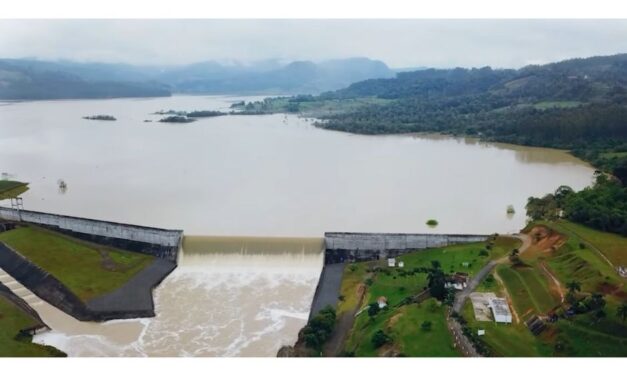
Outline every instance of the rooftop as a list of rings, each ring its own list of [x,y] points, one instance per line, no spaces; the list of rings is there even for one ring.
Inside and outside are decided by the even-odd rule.
[[[510,316],[511,314],[506,300],[502,298],[492,298],[490,301],[490,305],[495,315]]]

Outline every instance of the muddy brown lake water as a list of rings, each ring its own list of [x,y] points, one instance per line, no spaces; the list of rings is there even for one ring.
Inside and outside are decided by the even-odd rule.
[[[421,135],[366,136],[327,131],[313,127],[309,119],[283,115],[215,117],[187,124],[159,124],[155,110],[228,110],[230,103],[257,98],[228,97],[176,96],[169,98],[22,102],[0,104],[0,171],[30,183],[30,190],[23,196],[25,209],[184,230],[190,237],[179,268],[155,291],[157,318],[80,326],[52,311],[45,314],[54,331],[35,337],[38,342],[50,343],[75,356],[100,355],[132,355],[274,356],[281,345],[292,343],[307,317],[322,261],[319,249],[310,251],[325,231],[475,233],[514,232],[525,225],[524,204],[529,196],[546,194],[564,183],[578,190],[591,183],[593,168],[563,151],[479,142],[471,139]],[[118,121],[89,121],[81,117],[100,114],[114,115]],[[439,225],[430,229],[425,223],[428,218],[437,218]],[[238,236],[252,236],[247,249]],[[293,237],[289,240],[269,241],[263,237]],[[507,216],[506,207],[513,204],[516,214]],[[60,178],[68,185],[65,191],[58,188]],[[319,238],[315,240],[292,239],[300,237]]]

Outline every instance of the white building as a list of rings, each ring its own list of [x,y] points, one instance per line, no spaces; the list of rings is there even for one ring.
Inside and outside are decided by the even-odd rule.
[[[450,276],[447,277],[445,283],[445,288],[450,289],[448,288],[452,288],[456,290],[462,290],[466,288],[468,279],[468,275],[465,273],[455,273],[454,275]]]
[[[495,322],[500,323],[512,323],[512,316],[506,299],[500,298],[493,298],[489,300],[489,305],[493,315]]]

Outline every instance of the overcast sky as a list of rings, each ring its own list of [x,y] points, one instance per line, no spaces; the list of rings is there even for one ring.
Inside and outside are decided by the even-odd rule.
[[[0,20],[0,57],[10,58],[27,57],[157,65],[190,63],[209,60],[250,62],[267,59],[296,60],[320,60],[361,56],[381,60],[394,68],[423,66],[438,67],[471,66],[518,67],[533,63],[545,63],[573,57],[583,57],[627,52],[627,20],[351,20]]]

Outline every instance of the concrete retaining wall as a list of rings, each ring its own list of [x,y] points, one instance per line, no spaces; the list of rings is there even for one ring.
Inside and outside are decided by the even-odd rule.
[[[392,233],[363,233],[329,232],[325,234],[325,264],[329,264],[358,261],[374,260],[398,256],[416,250],[466,243],[486,241],[490,235],[437,234],[414,234]]]
[[[81,321],[103,321],[115,319],[125,319],[155,316],[152,291],[176,266],[172,261],[158,259],[138,273],[120,288],[110,293],[93,299],[85,303],[55,277],[28,260],[16,251],[0,242],[0,267],[25,287],[40,298],[68,314]]]
[[[85,240],[129,250],[149,254],[175,262],[176,262],[183,234],[183,230],[170,230],[89,219],[31,211],[23,210],[18,211],[12,208],[0,207],[0,219],[27,222],[51,228]]]
[[[2,243],[0,243],[0,267],[3,269],[25,287],[42,299],[48,302],[61,310],[82,321],[89,320],[96,320],[98,318],[88,312],[83,302],[60,282],[54,277]]]

